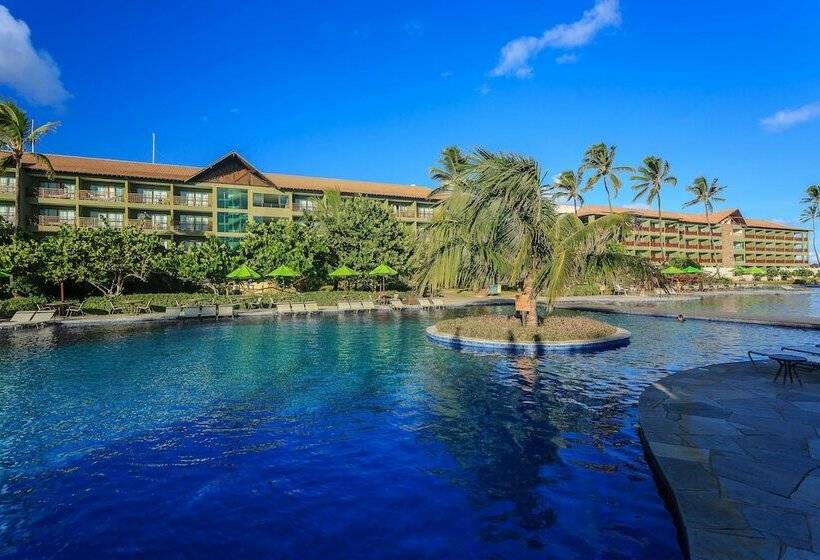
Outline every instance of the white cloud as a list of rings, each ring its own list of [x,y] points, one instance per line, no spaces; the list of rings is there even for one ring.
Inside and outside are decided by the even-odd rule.
[[[403,31],[407,34],[411,36],[421,36],[424,32],[424,26],[421,21],[417,20],[409,20],[404,23],[402,27]]]
[[[764,129],[772,131],[780,131],[791,127],[820,117],[820,102],[815,102],[792,109],[784,109],[760,120],[760,124]]]
[[[453,76],[453,72],[448,70],[447,71],[443,71],[440,73],[440,77],[445,80],[448,79]]]
[[[555,58],[555,62],[558,64],[571,64],[577,62],[578,58],[577,54],[571,53],[565,53]]]
[[[595,6],[584,12],[580,20],[570,23],[557,25],[545,31],[540,37],[526,36],[517,38],[507,43],[501,50],[501,58],[497,65],[491,72],[491,76],[514,76],[520,78],[529,78],[532,74],[532,69],[529,63],[530,59],[546,48],[565,49],[575,48],[588,44],[598,32],[608,27],[616,26],[621,23],[621,16],[619,8],[619,0],[596,0]]]
[[[482,84],[477,90],[477,91],[480,95],[485,96],[491,93],[491,88],[486,84]]]
[[[31,41],[30,30],[25,22],[15,19],[5,6],[0,5],[0,83],[10,87],[31,103],[59,107],[71,96],[62,85],[58,66],[46,51],[36,51]]]

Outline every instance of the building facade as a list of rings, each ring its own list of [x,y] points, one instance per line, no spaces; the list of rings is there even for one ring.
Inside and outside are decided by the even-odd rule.
[[[22,226],[34,232],[45,233],[57,231],[64,223],[86,228],[106,224],[115,227],[132,224],[182,242],[194,242],[213,235],[229,244],[238,243],[248,223],[284,219],[297,219],[314,208],[327,191],[336,190],[344,197],[360,195],[382,201],[389,206],[398,219],[414,227],[431,219],[435,201],[430,198],[431,190],[416,186],[266,173],[261,172],[236,153],[232,152],[206,167],[157,164],[57,155],[48,155],[54,169],[51,178],[42,165],[33,160],[26,161],[21,182],[24,193],[24,203],[18,211],[15,200],[17,188],[13,175],[0,175],[0,217],[13,222],[19,210],[22,214]]]
[[[674,257],[687,257],[703,266],[725,269],[754,266],[765,267],[809,267],[809,230],[760,219],[745,218],[738,209],[719,210],[710,215],[708,222],[704,214],[662,212],[659,219],[657,211],[648,209],[614,208],[614,212],[631,214],[636,218],[637,225],[623,243],[629,252],[649,259],[657,263],[665,263]],[[586,205],[579,209],[578,214],[585,221],[609,214],[609,209],[605,206]]]

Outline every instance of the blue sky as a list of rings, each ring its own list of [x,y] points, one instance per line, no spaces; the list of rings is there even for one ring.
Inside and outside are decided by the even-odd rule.
[[[428,184],[427,171],[442,147],[450,144],[525,152],[538,158],[550,175],[577,166],[584,148],[597,141],[617,144],[620,163],[633,165],[650,152],[668,159],[681,184],[664,195],[665,207],[675,211],[686,198],[683,187],[696,175],[718,176],[728,188],[725,206],[739,206],[746,215],[795,222],[800,210],[799,198],[807,184],[820,182],[820,168],[816,165],[820,132],[820,33],[820,3],[813,0],[784,0],[763,5],[753,2],[598,0],[475,2],[251,2],[128,2],[58,2],[6,1],[0,11],[0,93],[26,106],[38,121],[60,119],[62,128],[39,147],[44,151],[148,161],[151,131],[158,134],[158,161],[201,165],[234,148],[266,171]],[[604,202],[602,190],[588,195],[587,202]],[[632,193],[624,188],[617,202],[631,203]]]

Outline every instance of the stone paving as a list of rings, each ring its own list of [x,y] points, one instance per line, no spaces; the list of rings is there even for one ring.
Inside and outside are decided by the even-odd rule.
[[[748,361],[697,368],[669,376],[655,383],[642,394],[639,404],[641,434],[647,455],[679,519],[679,526],[690,557],[697,560],[798,559],[820,559],[820,371],[799,373],[804,385],[772,382],[777,368],[772,362],[762,362],[755,368]]]

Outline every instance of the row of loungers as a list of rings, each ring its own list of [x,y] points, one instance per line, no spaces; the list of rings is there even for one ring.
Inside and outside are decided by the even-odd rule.
[[[352,302],[346,301],[342,301],[337,303],[337,309],[340,311],[372,311],[376,309],[375,303],[372,301],[356,301]]]
[[[53,310],[41,310],[37,311],[18,311],[10,318],[9,323],[16,327],[41,326],[51,322],[54,318],[56,312]]]
[[[169,318],[180,319],[226,318],[232,318],[236,316],[239,306],[238,304],[212,304],[210,305],[170,306],[165,309],[165,316]],[[279,314],[303,314],[316,313],[320,312],[320,308],[316,302],[299,302],[295,303],[279,303],[273,304],[272,308]]]

